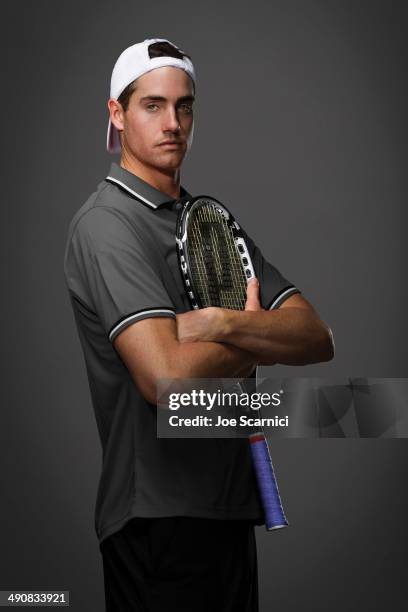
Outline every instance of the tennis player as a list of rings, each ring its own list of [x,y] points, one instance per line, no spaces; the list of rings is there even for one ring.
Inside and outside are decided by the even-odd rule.
[[[124,50],[113,68],[109,102],[108,151],[121,154],[119,163],[113,162],[108,174],[74,216],[69,226],[64,262],[65,277],[83,353],[103,453],[102,469],[95,509],[95,526],[103,561],[106,610],[110,612],[176,610],[180,612],[254,612],[258,610],[257,560],[254,527],[265,522],[246,439],[159,439],[156,435],[156,389],[159,378],[226,377],[249,376],[259,364],[304,364],[329,360],[334,356],[331,332],[299,290],[265,259],[251,238],[246,235],[257,278],[249,284],[245,311],[227,311],[216,307],[191,312],[178,266],[175,233],[180,197],[192,195],[180,184],[180,169],[193,137],[196,76],[190,56],[166,39],[148,39]]]

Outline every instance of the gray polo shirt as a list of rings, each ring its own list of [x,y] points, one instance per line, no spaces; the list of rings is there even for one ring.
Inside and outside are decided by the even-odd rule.
[[[156,433],[156,407],[145,400],[111,342],[127,326],[149,317],[172,317],[191,309],[178,267],[175,234],[178,203],[113,161],[108,175],[74,216],[69,226],[64,261],[65,278],[84,357],[93,405],[103,452],[103,462],[95,509],[95,527],[99,542],[120,529],[133,517],[159,517],[177,515],[222,519],[251,519],[257,524],[263,524],[263,515],[250,457],[249,443],[244,439],[158,439]],[[282,276],[276,268],[266,261],[252,240],[246,236],[260,285],[262,306],[276,309],[285,299],[299,290]],[[180,196],[191,196],[182,186]]]

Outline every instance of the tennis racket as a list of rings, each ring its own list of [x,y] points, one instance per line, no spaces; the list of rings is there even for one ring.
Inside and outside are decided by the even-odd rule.
[[[180,199],[181,205],[177,221],[176,234],[178,258],[186,292],[194,309],[204,308],[213,306],[244,311],[247,295],[247,283],[255,274],[251,258],[240,227],[231,214],[219,201],[211,197],[203,195],[198,197]],[[264,511],[266,529],[271,530],[286,527],[288,523],[283,510],[267,442],[263,430],[250,434],[249,439],[252,459]]]

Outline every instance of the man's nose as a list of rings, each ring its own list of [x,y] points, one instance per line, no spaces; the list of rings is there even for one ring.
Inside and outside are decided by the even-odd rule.
[[[170,107],[165,116],[165,122],[163,127],[163,131],[172,131],[174,132],[178,130],[180,126],[179,121],[177,114],[176,109]]]

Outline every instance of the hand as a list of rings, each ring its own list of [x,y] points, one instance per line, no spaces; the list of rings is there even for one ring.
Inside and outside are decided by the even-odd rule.
[[[247,299],[245,307],[245,310],[251,311],[255,311],[264,310],[261,305],[259,295],[259,283],[258,279],[254,277],[248,282],[247,289]],[[264,360],[263,365],[275,365],[277,361],[273,360],[268,361]]]
[[[259,283],[258,278],[254,277],[250,279],[247,285],[247,298],[245,306],[245,310],[252,311],[258,311],[263,309],[260,302],[259,293]]]
[[[224,312],[223,308],[213,307],[209,307],[201,309],[195,310],[176,315],[178,342],[214,341],[217,341],[222,332]]]
[[[223,337],[229,316],[232,311],[216,307],[208,307],[206,308],[189,311],[176,316],[178,338],[180,342],[213,341],[223,341]],[[252,278],[248,283],[247,288],[247,298],[245,306],[245,310],[250,311],[258,311],[262,309],[259,297],[259,283],[256,278]]]
[[[258,311],[263,310],[260,302],[259,289],[259,283],[258,278],[254,277],[250,279],[247,285],[247,298],[245,306],[245,311]],[[252,372],[254,367],[246,375],[248,378]]]

